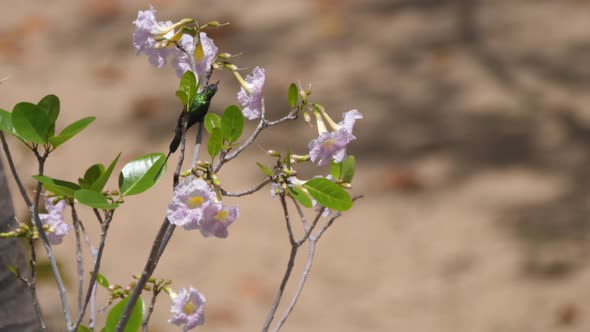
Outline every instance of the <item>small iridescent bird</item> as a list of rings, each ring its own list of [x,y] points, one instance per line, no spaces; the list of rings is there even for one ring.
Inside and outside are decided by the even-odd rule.
[[[186,128],[185,132],[195,124],[203,121],[210,107],[211,100],[217,91],[217,86],[219,82],[206,86],[202,92],[196,94],[192,101],[191,106],[188,112],[183,109],[178,119],[177,125],[175,129],[175,135],[169,146],[169,151],[166,157],[166,160],[163,165],[165,165],[170,155],[176,151],[180,144],[183,131],[183,123],[186,123]],[[159,176],[162,169],[161,167],[155,178]],[[187,122],[183,117],[188,117]]]

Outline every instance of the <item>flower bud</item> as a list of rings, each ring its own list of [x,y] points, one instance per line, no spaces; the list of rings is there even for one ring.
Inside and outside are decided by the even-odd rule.
[[[271,150],[266,151],[267,155],[274,157],[279,157],[280,159],[281,155],[278,151],[274,150],[271,149]]]
[[[340,186],[345,189],[351,189],[352,187],[353,186],[349,183],[347,182],[343,182],[338,184],[340,185]]]
[[[305,90],[299,90],[299,94],[304,104],[307,103],[307,97],[308,95]]]
[[[310,116],[309,112],[303,112],[303,115],[305,122],[309,124],[310,123],[312,119],[311,118],[311,114]]]

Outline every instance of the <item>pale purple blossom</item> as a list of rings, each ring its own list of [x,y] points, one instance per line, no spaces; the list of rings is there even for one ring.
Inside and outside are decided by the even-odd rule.
[[[137,55],[143,52],[148,56],[149,62],[157,68],[161,68],[166,64],[167,58],[171,51],[169,48],[163,47],[162,48],[156,47],[157,42],[155,39],[155,34],[174,24],[170,21],[164,22],[157,22],[155,15],[156,12],[152,5],[149,10],[143,11],[139,11],[137,19],[133,22],[136,27],[133,37]],[[174,31],[171,31],[164,35],[164,37],[169,38],[173,36]]]
[[[334,132],[324,132],[317,138],[312,140],[308,145],[310,152],[310,160],[317,163],[317,165],[328,165],[332,159],[336,162],[342,162],[346,157],[346,147],[355,137],[349,132],[342,128]]]
[[[167,216],[170,223],[180,226],[188,230],[198,229],[200,224],[203,219],[204,213],[207,207],[211,204],[215,203],[215,194],[211,189],[206,181],[190,177],[181,182],[175,189],[173,197],[167,208]]]
[[[63,211],[66,205],[66,201],[61,200],[55,204],[54,203],[57,198],[56,197],[52,197],[45,200],[45,206],[48,214],[39,214],[39,217],[42,223],[43,224],[48,226],[47,235],[50,244],[55,245],[60,244],[65,236],[67,235],[71,227],[71,226],[64,222],[63,215]]]
[[[338,130],[330,132],[327,131],[320,134],[317,138],[312,140],[308,145],[310,152],[310,159],[318,165],[328,165],[332,159],[336,162],[341,162],[347,157],[346,148],[349,143],[355,139],[355,137],[352,133],[354,124],[357,119],[362,119],[362,114],[356,110],[352,110],[343,114],[343,121],[338,124]]]
[[[265,70],[259,67],[253,69],[252,75],[247,75],[245,80],[247,85],[247,91],[245,90],[244,83],[237,95],[238,100],[243,106],[242,112],[244,116],[250,120],[252,120],[260,117],[262,106],[262,90],[265,80]]]
[[[227,238],[228,234],[227,228],[236,220],[239,215],[239,210],[237,206],[226,206],[220,203],[209,205],[205,211],[204,216],[199,228],[201,233],[204,237],[214,236],[220,238]]]
[[[206,299],[203,294],[199,293],[197,289],[190,287],[188,291],[183,288],[180,289],[177,295],[173,297],[170,312],[171,310],[172,316],[169,320],[169,323],[182,327],[182,332],[185,332],[199,326],[204,324],[204,306]]]
[[[195,54],[194,39],[191,35],[183,35],[180,40],[179,43],[188,54],[193,54],[195,58],[196,73],[195,74],[197,78],[202,77],[206,77],[210,70],[214,60],[218,53],[218,49],[211,38],[210,38],[203,32],[199,33],[200,46],[203,52],[202,54]],[[173,57],[171,61],[172,66],[176,69],[176,73],[179,78],[188,70],[191,70],[191,67],[188,55],[180,49],[176,48],[173,51]]]

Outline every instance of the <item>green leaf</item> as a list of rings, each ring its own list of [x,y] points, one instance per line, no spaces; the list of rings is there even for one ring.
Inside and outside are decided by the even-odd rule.
[[[141,326],[143,320],[144,312],[144,304],[143,299],[139,297],[132,311],[128,322],[123,332],[135,332],[139,330]],[[116,326],[129,300],[129,297],[126,298],[118,303],[110,310],[106,320],[105,325],[104,332],[111,332],[115,331]]]
[[[110,284],[106,278],[102,274],[98,273],[97,275],[96,282],[100,285],[107,289],[109,288]]]
[[[136,195],[145,191],[157,183],[166,171],[166,156],[161,153],[151,153],[136,159],[126,164],[123,168],[119,176],[119,187],[122,196],[127,196]],[[162,171],[158,174],[161,167]]]
[[[74,193],[74,198],[81,204],[94,208],[104,210],[110,210],[118,207],[120,205],[116,203],[109,203],[105,197],[101,194],[95,191],[88,189],[80,189]]]
[[[194,97],[197,92],[196,79],[196,78],[193,72],[189,70],[187,70],[182,77],[180,81],[179,91],[184,91],[182,92],[186,93],[187,99],[187,103],[183,103],[188,106],[187,109],[190,108],[190,105],[187,105]]]
[[[26,140],[20,136],[16,131],[12,123],[12,114],[6,110],[0,109],[0,130],[1,130],[6,133],[14,136],[18,138],[22,141]]]
[[[222,148],[223,144],[223,136],[221,130],[218,128],[214,128],[210,134],[207,146],[208,152],[212,159],[216,157],[220,152]]]
[[[290,105],[292,108],[296,106],[298,99],[299,95],[297,87],[295,84],[296,83],[291,83],[288,90],[288,101]]]
[[[212,113],[209,113],[205,116],[204,123],[208,133],[211,134],[212,130],[215,128],[220,128],[221,126],[221,117],[216,114]]]
[[[332,210],[343,211],[349,209],[352,205],[352,199],[345,190],[338,185],[324,178],[315,178],[308,181],[303,185],[314,199],[321,205]]]
[[[83,325],[79,325],[77,331],[78,332],[91,332],[93,331],[89,328]]]
[[[340,180],[346,183],[351,183],[354,175],[355,173],[355,164],[356,164],[354,156],[348,156],[348,158],[342,162],[342,169],[341,178]]]
[[[300,204],[307,208],[311,208],[313,205],[312,201],[304,191],[296,187],[288,187],[291,196],[297,200]]]
[[[26,102],[22,102],[15,105],[11,117],[13,126],[20,137],[24,138],[27,141],[40,144],[44,144],[48,142],[48,134],[51,124],[48,115],[44,112],[36,105]]]
[[[256,162],[256,163],[261,170],[270,177],[272,177],[273,173],[270,169],[258,162]]]
[[[104,165],[100,164],[95,164],[88,168],[84,175],[83,179],[79,179],[79,183],[82,188],[85,189],[91,189],[92,185],[98,180],[105,171],[105,169]]]
[[[49,138],[49,141],[54,148],[56,148],[66,142],[85,128],[97,118],[92,116],[91,117],[87,117],[79,120],[69,125],[62,130],[59,135],[55,136]]]
[[[121,155],[121,153],[119,153],[109,166],[106,171],[104,171],[98,179],[92,184],[90,189],[100,193],[104,188],[110,177],[113,171],[115,166],[119,159]]]
[[[338,163],[333,160],[331,160],[331,175],[334,180],[338,182],[339,181],[341,181],[342,167],[342,162]]]
[[[58,97],[52,94],[44,97],[36,104],[44,111],[45,111],[48,116],[51,125],[49,132],[49,136],[53,136],[55,128],[55,123],[57,119],[60,112],[60,101]]]
[[[48,191],[59,196],[64,197],[74,197],[74,193],[78,190],[80,190],[80,186],[74,183],[62,180],[55,179],[45,176],[41,176],[35,175],[37,176],[32,176],[34,179],[42,183],[44,188]]]
[[[232,105],[227,107],[223,113],[221,119],[221,129],[224,139],[228,142],[233,142],[237,140],[241,135],[243,130],[244,124],[244,118],[240,109],[236,105]]]
[[[185,91],[177,90],[176,93],[177,98],[181,101],[181,102],[185,107],[188,103],[188,96]]]

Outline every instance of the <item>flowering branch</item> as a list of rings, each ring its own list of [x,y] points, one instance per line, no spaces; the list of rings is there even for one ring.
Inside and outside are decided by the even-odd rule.
[[[128,302],[116,326],[115,332],[122,332],[129,319],[132,309],[135,305],[135,304],[147,282],[153,273],[165,248],[175,229],[175,225],[171,224],[168,218],[166,217],[156,237],[142,273],[137,283],[129,297]],[[185,116],[182,117],[182,129],[179,159],[175,171],[173,179],[173,189],[178,185],[180,173],[184,159],[187,120]],[[199,123],[197,138],[201,135],[202,127],[201,123]]]
[[[214,168],[214,172],[217,173],[223,164],[235,158],[245,149],[252,144],[261,132],[265,128],[280,124],[287,121],[296,119],[298,114],[299,108],[296,108],[290,111],[288,115],[284,116],[284,117],[274,121],[268,121],[265,117],[265,110],[264,101],[262,101],[262,104],[260,120],[257,126],[248,139],[242,144],[232,152],[226,155],[222,155],[218,161]]]

